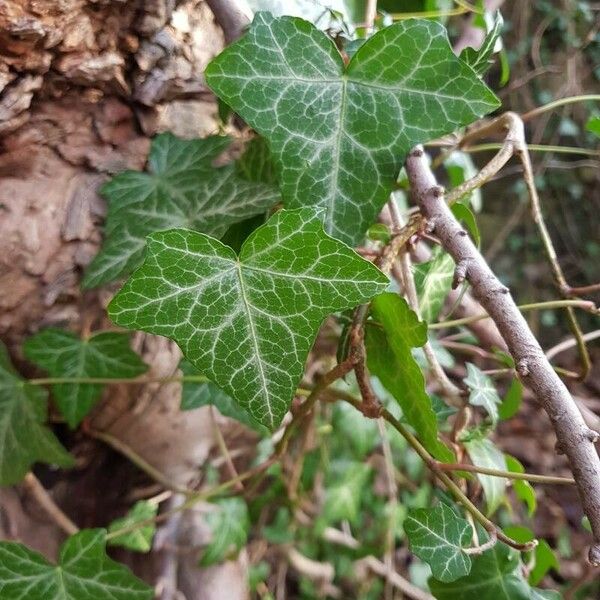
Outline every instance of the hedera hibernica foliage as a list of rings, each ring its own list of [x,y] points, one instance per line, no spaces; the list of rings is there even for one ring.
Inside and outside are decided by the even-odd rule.
[[[453,54],[444,27],[432,21],[413,19],[401,22],[381,30],[364,43],[346,66],[333,41],[309,22],[293,17],[276,17],[262,12],[257,14],[247,34],[216,57],[206,69],[206,80],[214,92],[269,141],[273,157],[278,166],[284,204],[290,208],[314,205],[326,208],[325,231],[350,245],[358,243],[387,200],[407,152],[414,145],[453,131],[496,108],[498,100],[471,68]]]
[[[333,312],[350,308],[367,301],[387,287],[388,279],[383,273],[344,244],[330,237],[323,231],[321,212],[311,208],[279,211],[245,240],[238,257],[231,248],[204,234],[181,229],[152,234],[149,238],[144,265],[136,271],[109,305],[109,314],[116,324],[165,336],[176,341],[192,364],[233,398],[264,426],[275,428],[287,411],[301,376],[308,353],[323,319]]]
[[[184,140],[166,132],[153,139],[146,172],[126,171],[117,175],[102,187],[101,192],[108,202],[108,214],[105,227],[105,240],[101,250],[89,266],[83,280],[83,287],[95,287],[128,274],[141,264],[146,236],[156,231],[185,226],[220,238],[230,225],[262,212],[274,205],[279,200],[279,193],[274,185],[247,179],[243,169],[230,164],[217,168],[213,165],[213,160],[230,145],[232,139],[222,136],[211,136],[204,139]],[[243,165],[249,162],[257,163],[254,150],[252,156],[244,159]]]

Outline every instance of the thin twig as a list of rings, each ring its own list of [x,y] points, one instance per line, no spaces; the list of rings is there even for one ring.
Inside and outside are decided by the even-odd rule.
[[[26,489],[35,499],[53,521],[68,535],[75,535],[79,530],[77,526],[58,506],[45,488],[34,474],[30,472],[25,475],[23,484]]]
[[[600,94],[591,94],[589,95],[581,95],[568,97],[559,99],[538,107],[522,115],[521,119],[525,122],[530,120],[544,113],[565,105],[588,101],[600,101]]]
[[[551,348],[546,352],[546,356],[548,360],[552,359],[557,355],[573,347],[577,346],[578,340],[573,337],[566,340],[556,345]],[[594,340],[600,338],[600,330],[596,330],[583,335],[584,342],[589,342]]]
[[[551,485],[571,485],[575,484],[574,479],[555,476],[549,476],[527,473],[513,472],[481,467],[465,463],[448,464],[444,463],[438,463],[439,468],[444,471],[456,472],[461,471],[478,473],[498,477],[516,480],[522,480]]]
[[[216,418],[214,406],[210,405],[209,408],[211,419],[217,442],[222,455],[230,477],[235,478],[239,475],[238,474],[234,464],[230,453]],[[245,489],[241,481],[235,484],[235,491],[241,492]]]

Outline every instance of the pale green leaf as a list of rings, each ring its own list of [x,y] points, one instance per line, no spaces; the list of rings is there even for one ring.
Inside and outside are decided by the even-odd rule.
[[[474,406],[480,406],[484,408],[491,418],[493,423],[497,422],[498,418],[498,405],[502,402],[492,380],[486,375],[481,370],[471,363],[466,363],[467,375],[463,380],[470,390],[469,399],[469,403]]]
[[[152,547],[152,542],[156,529],[155,524],[150,523],[127,533],[113,537],[110,541],[110,545],[121,546],[133,551],[145,553],[149,552]],[[139,501],[134,505],[124,517],[114,520],[109,527],[109,532],[114,532],[124,528],[133,526],[141,522],[156,517],[158,509],[158,505],[145,501]]]
[[[17,484],[37,461],[67,467],[73,466],[74,462],[72,458],[61,445],[51,431],[44,425],[47,415],[47,392],[44,388],[27,384],[19,375],[12,365],[6,347],[0,341],[0,486]]]
[[[148,162],[147,172],[127,171],[120,173],[103,186],[101,192],[108,202],[108,214],[105,227],[105,239],[101,250],[86,270],[82,285],[88,289],[109,282],[129,273],[142,263],[146,235],[158,231],[180,227],[198,230],[220,238],[229,225],[259,213],[272,206],[278,201],[279,195],[274,186],[250,181],[237,174],[235,165],[231,164],[218,168],[212,166],[212,161],[230,145],[230,138],[214,136],[204,139],[184,140],[166,132],[153,140]]]
[[[499,41],[504,22],[500,11],[497,11],[493,22],[482,44],[477,50],[471,47],[467,47],[460,53],[460,58],[468,64],[479,76],[483,76],[490,67],[492,55],[500,49]]]
[[[250,523],[246,504],[241,498],[226,498],[215,503],[215,510],[211,510],[206,516],[206,520],[211,532],[211,539],[208,545],[204,548],[200,561],[200,566],[206,567],[235,557],[241,548],[246,544]]]
[[[187,230],[174,230],[151,234],[144,264],[130,279],[109,305],[109,313],[116,324],[169,337],[178,343],[188,360],[262,424],[270,428],[277,427],[287,411],[303,371],[306,359],[322,320],[333,312],[353,307],[368,300],[388,286],[388,280],[377,268],[343,244],[324,234],[319,213],[313,208],[278,212],[264,225],[253,232],[243,245],[239,255],[214,238]]]
[[[148,367],[129,346],[129,335],[113,332],[100,332],[83,339],[68,331],[54,328],[48,328],[26,340],[23,347],[25,356],[31,361],[46,371],[54,378],[106,378],[111,379],[134,378],[146,371]],[[104,384],[80,383],[63,383],[52,385],[52,392],[58,408],[68,424],[74,429],[93,407],[103,391]]]
[[[419,310],[421,314],[421,318],[428,323],[434,322],[438,315],[443,305],[445,299],[451,289],[454,275],[455,264],[451,256],[447,253],[439,250],[430,261],[414,266],[414,277],[419,299]]]
[[[333,41],[309,22],[293,17],[274,18],[269,13],[258,13],[246,35],[226,49],[208,65],[205,74],[208,85],[269,142],[273,157],[278,166],[284,204],[290,209],[313,204],[326,209],[325,228],[328,233],[349,244],[359,243],[387,200],[407,153],[415,144],[433,139],[471,122],[499,105],[496,97],[464,62],[453,54],[444,27],[434,22],[414,19],[398,23],[376,33],[360,47],[346,66]]]
[[[444,162],[444,166],[448,175],[449,183],[452,188],[460,186],[461,184],[477,175],[478,169],[474,163],[470,155],[464,152],[454,151]],[[482,196],[480,188],[476,188],[460,198],[453,204],[452,208],[457,205],[471,206],[475,212],[480,212],[482,207]]]
[[[466,576],[451,582],[442,582],[434,578],[429,579],[429,588],[437,600],[531,600],[532,590],[522,574],[522,567],[519,557],[519,553],[498,541],[493,548],[478,556],[472,556],[472,565],[470,573]]]
[[[361,503],[362,493],[371,472],[371,466],[360,462],[349,462],[344,465],[343,474],[332,483],[326,487],[324,505],[322,511],[325,522],[330,523],[336,523],[344,520],[348,520],[352,523],[356,520]]]
[[[265,433],[269,430],[252,418],[249,412],[240,406],[227,394],[213,383],[207,381],[203,382],[184,381],[182,387],[181,410],[191,410],[210,405],[215,406],[222,415],[236,420],[256,430],[260,433]],[[184,359],[179,363],[179,368],[182,372],[184,376],[199,376],[199,373],[190,362]]]
[[[533,516],[537,507],[537,501],[535,491],[532,485],[528,481],[515,479],[512,484],[515,494],[520,500],[524,502],[528,509],[529,516]],[[505,454],[505,459],[507,468],[510,472],[521,473],[525,472],[523,465],[513,456]]]
[[[443,582],[453,581],[468,574],[471,568],[471,557],[462,550],[470,545],[473,530],[469,522],[457,515],[455,511],[447,505],[442,504],[432,509],[418,509],[410,511],[404,523],[404,529],[408,538],[411,551],[430,566],[434,577]]]
[[[453,460],[454,455],[438,438],[437,419],[430,399],[425,390],[425,380],[421,370],[412,355],[411,349],[424,345],[427,340],[427,327],[408,306],[405,300],[397,294],[384,293],[374,299],[371,306],[372,313],[375,323],[368,323],[366,333],[367,360],[370,371],[379,378],[384,387],[391,393],[402,408],[404,418],[415,430],[422,444],[438,459],[447,462]]]
[[[105,551],[105,530],[84,530],[69,538],[61,548],[58,565],[51,564],[43,556],[16,542],[0,542],[0,600],[151,600],[154,596],[153,590],[133,575],[128,568],[108,558]]]
[[[507,470],[506,462],[503,453],[488,439],[480,439],[476,438],[464,442],[464,446],[471,460],[475,466],[505,471]],[[505,478],[481,474],[476,474],[483,488],[486,499],[488,515],[494,513],[503,500],[505,495],[507,481]]]

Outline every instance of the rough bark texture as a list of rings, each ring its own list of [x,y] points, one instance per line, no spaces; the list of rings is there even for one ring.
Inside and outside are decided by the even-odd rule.
[[[557,437],[557,450],[567,455],[579,492],[584,511],[590,521],[595,541],[589,550],[589,561],[595,565],[600,565],[600,461],[594,444],[598,439],[598,434],[588,428],[569,391],[553,369],[508,290],[494,274],[467,234],[453,215],[443,198],[443,189],[439,187],[429,167],[422,148],[416,148],[406,160],[407,173],[415,199],[445,248],[457,263],[457,275],[469,281],[474,295],[494,321],[504,339],[517,367],[520,378],[532,391],[549,416]]]

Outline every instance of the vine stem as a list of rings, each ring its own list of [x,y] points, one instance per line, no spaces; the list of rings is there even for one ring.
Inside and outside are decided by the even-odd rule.
[[[597,151],[589,149],[576,147],[538,144],[532,144],[528,146],[530,151],[535,152],[550,152],[564,154],[570,154],[596,157],[600,157],[600,153]],[[494,143],[483,143],[481,144],[472,145],[462,148],[464,152],[472,153],[483,152],[500,149],[502,144]]]
[[[510,479],[530,481],[543,484],[556,485],[571,485],[575,484],[575,480],[571,478],[567,478],[556,476],[550,476],[527,473],[523,473],[499,470],[471,465],[464,463],[448,464],[438,462],[438,468],[444,471],[456,472],[460,471],[471,472]]]
[[[598,310],[592,301],[582,300],[568,300],[557,300],[524,304],[516,306],[522,311],[529,311],[541,309],[548,309],[569,307],[579,308],[596,314]],[[429,329],[439,329],[459,326],[490,318],[490,316],[486,311],[479,314],[453,320],[448,320],[430,324],[428,326]]]
[[[589,95],[582,95],[566,97],[556,100],[535,108],[528,112],[523,114],[521,118],[525,122],[530,120],[544,113],[565,105],[588,101],[600,101],[600,94],[591,94]]]

